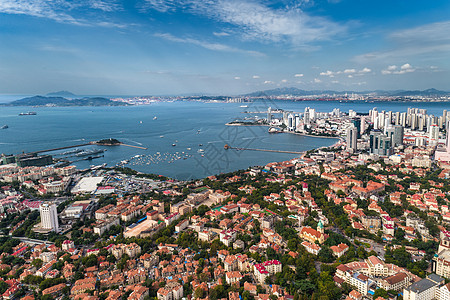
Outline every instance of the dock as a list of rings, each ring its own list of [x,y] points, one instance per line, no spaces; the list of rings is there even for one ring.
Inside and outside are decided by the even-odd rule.
[[[62,150],[67,149],[86,146],[93,144],[91,143],[83,143],[85,144],[81,144],[69,146],[55,148],[42,150],[39,151],[29,152],[29,154],[37,154],[47,152]]]
[[[305,154],[304,150],[303,152],[289,151],[281,150],[263,149],[249,148],[233,147],[229,146],[229,147],[225,149],[231,149],[241,151],[247,150],[250,151],[256,151],[269,152],[280,153],[293,154],[297,154],[301,155]]]
[[[125,146],[135,148],[145,150],[146,150],[149,148],[132,145],[130,145],[121,143],[118,145]]]
[[[27,153],[30,154],[37,154],[42,153],[55,151],[68,149],[72,148],[76,148],[86,146],[92,145],[105,146],[114,146],[112,145],[106,145],[98,144],[94,141],[86,143],[74,145],[61,147],[49,149],[41,150]],[[136,148],[139,149],[146,150],[149,148],[137,146],[120,143],[121,144],[115,144],[118,145]]]

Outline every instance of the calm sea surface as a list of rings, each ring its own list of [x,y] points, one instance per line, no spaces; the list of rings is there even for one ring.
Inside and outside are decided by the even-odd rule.
[[[408,107],[427,108],[429,114],[441,115],[443,109],[450,110],[450,103],[394,103],[390,102],[368,103],[348,103],[312,101],[302,102],[276,101],[278,102],[230,103],[166,102],[143,106],[121,107],[0,107],[0,126],[7,124],[9,128],[0,131],[0,153],[12,154],[79,144],[105,138],[115,138],[127,144],[149,148],[145,150],[123,146],[107,147],[103,157],[90,161],[80,161],[74,163],[77,167],[82,168],[105,163],[112,166],[124,160],[129,160],[128,166],[139,171],[158,174],[180,179],[200,178],[214,174],[242,169],[255,165],[263,165],[269,162],[286,160],[298,156],[293,154],[247,151],[224,150],[224,144],[241,147],[295,151],[302,151],[334,144],[336,139],[315,138],[288,134],[267,134],[267,127],[225,126],[225,123],[248,116],[243,111],[259,111],[266,110],[268,106],[301,112],[308,106],[322,112],[327,112],[339,107],[344,113],[351,109],[361,112],[366,112],[376,106],[380,110],[406,111]],[[31,111],[37,111],[37,116],[17,116],[21,112]],[[103,148],[96,146],[87,146],[86,149]],[[249,105],[246,109],[240,105]],[[71,156],[71,160],[78,159]]]

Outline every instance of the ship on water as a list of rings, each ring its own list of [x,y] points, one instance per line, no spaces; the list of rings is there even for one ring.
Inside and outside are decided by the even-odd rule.
[[[85,150],[80,152],[75,155],[77,157],[87,156],[92,155],[90,156],[97,154],[105,152],[107,150],[101,149],[99,150]]]
[[[5,129],[9,128],[9,126],[5,124],[5,126],[4,124],[1,128],[0,126],[0,129]]]
[[[268,131],[268,132],[272,134],[277,133],[281,133],[282,131],[277,128],[273,127],[270,127]]]
[[[18,115],[20,116],[24,116],[33,115],[37,115],[37,113],[32,111],[28,112],[23,112]]]

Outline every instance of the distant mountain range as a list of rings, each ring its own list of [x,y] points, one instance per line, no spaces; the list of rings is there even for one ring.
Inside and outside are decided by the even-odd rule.
[[[122,106],[127,104],[125,103],[113,101],[106,98],[98,97],[75,99],[70,100],[63,97],[32,96],[11,102],[5,105],[12,106]]]
[[[61,97],[72,98],[76,97],[76,95],[68,91],[57,91],[59,92],[55,92],[47,93],[46,96],[55,97]]]
[[[355,94],[363,95],[386,96],[400,97],[411,96],[450,96],[450,92],[442,91],[433,88],[421,91],[422,90],[399,90],[389,91],[379,90],[358,92],[354,91],[345,91],[323,90],[304,90],[292,87],[288,87],[286,88],[281,88],[259,91],[243,95],[244,96],[248,97],[281,96],[285,95],[296,96],[327,95],[336,95]]]

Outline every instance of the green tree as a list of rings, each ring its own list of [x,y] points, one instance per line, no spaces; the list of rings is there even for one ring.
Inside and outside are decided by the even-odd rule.
[[[204,290],[202,288],[198,287],[195,291],[194,294],[194,298],[204,298]]]
[[[334,258],[332,250],[327,246],[325,245],[324,244],[321,248],[321,249],[318,254],[318,260],[325,263],[330,263],[334,261]]]
[[[379,288],[375,290],[373,297],[373,299],[377,299],[375,298],[380,297],[387,299],[389,298],[388,293],[387,291],[381,288]]]
[[[41,268],[43,264],[43,263],[42,259],[37,258],[39,259],[34,259],[31,264],[37,269]]]

